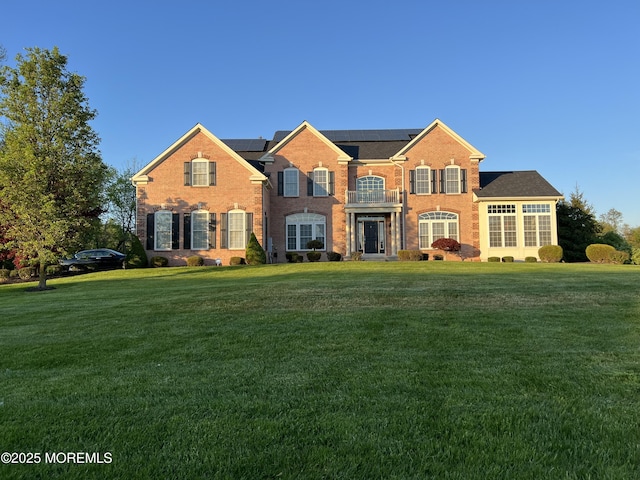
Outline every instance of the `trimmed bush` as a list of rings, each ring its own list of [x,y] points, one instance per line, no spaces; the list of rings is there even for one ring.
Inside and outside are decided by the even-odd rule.
[[[538,261],[536,257],[530,256],[528,256],[524,258],[525,263],[537,263]]]
[[[460,243],[454,239],[448,238],[440,238],[432,243],[431,246],[432,248],[441,250],[446,251],[450,251],[455,252],[460,251],[461,247]]]
[[[611,263],[611,254],[616,251],[614,247],[610,245],[604,244],[592,244],[586,247],[585,253],[587,257],[591,262],[596,263]]]
[[[307,242],[306,247],[307,249],[311,249],[315,250],[324,248],[324,243],[319,240],[315,239]]]
[[[129,248],[126,255],[125,264],[125,268],[143,268],[147,267],[149,263],[146,252],[140,240],[136,235],[131,235],[129,240],[127,241]]]
[[[351,255],[351,260],[354,261],[362,261],[363,252],[353,252]]]
[[[33,276],[34,272],[34,268],[32,267],[25,267],[18,269],[18,277],[23,280],[27,280],[31,278]]]
[[[189,256],[187,259],[187,266],[192,267],[203,266],[204,264],[204,258],[197,255],[192,255],[194,256]]]
[[[503,263],[513,263],[514,261],[514,257],[512,256],[505,256],[501,259]]]
[[[60,275],[62,273],[62,269],[61,265],[48,265],[46,268],[46,276],[51,277]]]
[[[547,246],[540,247],[538,251],[538,255],[541,261],[547,263],[556,263],[561,261],[563,256],[563,250],[561,246],[557,245],[545,245]]]
[[[442,261],[444,260],[444,256],[439,254],[435,254],[433,257],[433,260],[436,261]]]
[[[398,253],[398,257],[400,261],[418,261],[422,260],[422,252],[419,250],[399,250]]]
[[[341,253],[330,251],[328,252],[327,253],[327,257],[329,261],[341,261],[342,257]]]
[[[310,262],[317,262],[320,260],[321,256],[321,252],[313,251],[309,251],[311,252],[307,252],[307,257]]]
[[[285,254],[286,260],[287,258],[288,263],[302,263],[303,261],[303,257],[299,254],[295,252],[288,252]]]
[[[623,264],[629,261],[630,257],[629,253],[625,251],[620,251],[616,250],[618,251],[612,252],[610,254],[610,262],[616,264]]]
[[[500,257],[492,256],[494,257],[489,257],[487,261],[490,262],[495,263],[499,263],[501,261]]]
[[[0,271],[0,283],[7,283],[10,277],[10,270],[5,268],[1,268]]]
[[[245,258],[235,256],[230,258],[230,263],[228,263],[232,266],[241,265],[245,265],[246,263]]]
[[[153,256],[149,261],[150,266],[156,268],[163,267],[167,267],[169,262],[167,258],[166,257],[158,256]]]
[[[252,231],[250,239],[246,247],[245,253],[246,257],[246,262],[250,265],[266,264],[267,256],[266,258],[266,253],[258,241],[254,233]]]

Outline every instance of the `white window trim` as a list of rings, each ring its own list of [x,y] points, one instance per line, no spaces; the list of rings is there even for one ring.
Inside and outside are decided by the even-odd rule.
[[[290,167],[283,170],[283,197],[299,197],[299,181],[300,173],[298,169],[294,167]],[[292,175],[292,179],[295,174],[295,182],[287,181],[288,174]]]
[[[191,250],[209,250],[209,212],[206,210],[196,210],[191,213]],[[199,215],[204,215],[204,230],[200,230],[205,232],[205,238],[204,247],[201,247],[194,245],[196,237],[195,232],[196,223],[195,218]]]
[[[154,251],[170,251],[172,246],[172,238],[173,216],[172,212],[168,210],[159,210],[154,213]],[[169,228],[168,231],[168,246],[164,247],[159,245],[160,236],[158,227],[163,223],[158,220],[160,216],[164,216],[168,217]]]
[[[445,193],[453,195],[456,194],[460,194],[462,189],[461,186],[461,170],[459,166],[455,165],[450,165],[445,167],[444,172],[445,177],[444,181]],[[454,180],[449,180],[448,176],[448,172],[451,172],[456,170],[457,178],[455,181],[456,189],[458,191],[450,191],[449,184],[454,184]]]
[[[437,237],[440,238],[452,238],[459,242],[460,229],[459,226],[459,215],[452,212],[442,211],[438,211],[434,212],[427,212],[418,216],[418,241],[420,249],[429,249],[433,250],[431,246],[434,240],[433,235],[433,223],[440,223],[444,224],[445,233],[444,237]],[[422,224],[428,224],[428,242],[426,246],[422,244],[420,230]],[[451,235],[451,224],[455,225],[456,235]]]
[[[238,209],[235,209],[227,212],[227,244],[229,250],[242,250],[246,249],[246,211]],[[232,223],[231,221],[232,215],[239,215],[242,214],[242,226],[240,230],[232,230],[231,227]],[[242,240],[242,246],[232,246],[232,232],[236,232],[240,231],[241,235],[240,237]]]
[[[285,228],[285,243],[287,251],[311,251],[304,245],[300,245],[300,225],[311,225],[312,229],[312,239],[318,239],[318,226],[322,226],[323,234],[322,240],[324,245],[323,249],[317,249],[320,251],[326,251],[326,239],[327,235],[326,222],[326,217],[320,214],[306,213],[301,213],[299,214],[293,214],[286,217]],[[289,239],[291,238],[289,234],[289,226],[295,226],[295,242],[296,244],[294,249],[289,248]]]
[[[418,166],[415,170],[415,184],[414,186],[415,194],[420,195],[431,195],[431,168],[427,166]],[[419,180],[418,175],[419,171],[426,171],[426,180]],[[420,191],[419,185],[426,185],[426,191]]]
[[[209,160],[205,159],[198,158],[191,161],[191,187],[209,187]],[[200,173],[199,175],[204,176],[204,183],[196,183],[196,170],[195,166],[203,164],[205,165],[204,170],[204,174]]]
[[[313,197],[325,197],[329,196],[329,169],[322,167],[318,167],[313,170]],[[321,171],[324,175],[324,182],[321,183],[317,181],[317,173]]]

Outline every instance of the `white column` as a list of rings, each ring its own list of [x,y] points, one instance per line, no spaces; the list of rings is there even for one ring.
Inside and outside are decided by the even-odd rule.
[[[345,241],[346,249],[345,256],[349,257],[351,254],[351,240],[352,230],[351,217],[351,213],[347,213],[346,216],[346,236]]]
[[[391,238],[391,255],[397,255],[397,224],[396,213],[392,211],[390,215],[391,219],[391,230],[390,234]]]

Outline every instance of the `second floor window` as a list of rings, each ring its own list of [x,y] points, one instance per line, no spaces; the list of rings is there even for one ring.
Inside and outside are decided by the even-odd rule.
[[[328,196],[329,190],[329,171],[325,168],[317,168],[312,172],[313,178],[313,196]]]
[[[282,182],[279,182],[279,193],[282,192],[281,194],[286,197],[299,197],[299,170],[296,168],[286,168],[282,173]]]
[[[196,159],[184,163],[184,186],[212,186],[216,185],[216,162],[213,162],[206,159]]]

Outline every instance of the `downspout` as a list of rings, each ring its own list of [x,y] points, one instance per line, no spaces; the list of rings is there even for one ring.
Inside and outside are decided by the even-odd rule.
[[[403,165],[396,163],[393,157],[389,157],[392,164],[401,169],[402,188],[401,193],[402,197],[401,210],[402,232],[402,236],[401,241],[400,250],[404,250],[406,245],[406,230],[405,207],[405,170]],[[406,160],[406,157],[402,156],[403,159]]]

